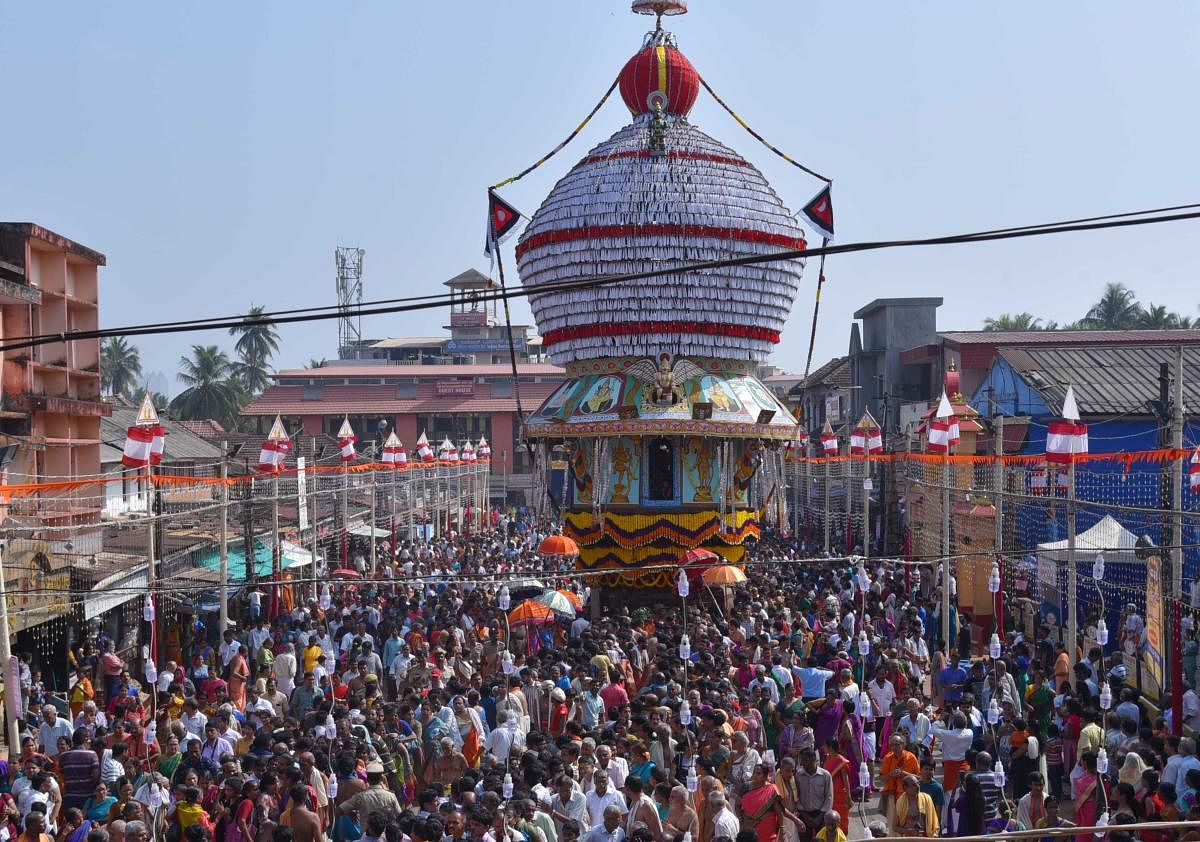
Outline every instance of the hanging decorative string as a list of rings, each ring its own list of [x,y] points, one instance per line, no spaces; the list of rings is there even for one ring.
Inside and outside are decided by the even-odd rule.
[[[491,186],[491,191],[520,180],[550,159],[565,147],[578,135],[605,103],[609,97],[619,84],[619,77],[617,77],[594,107],[583,120],[567,137],[544,156],[522,171]]]
[[[831,179],[805,166],[770,143],[761,135],[751,127],[719,97],[705,79],[701,76],[699,80],[702,86],[725,111],[754,138],[779,157],[806,173],[828,184],[833,183]]]

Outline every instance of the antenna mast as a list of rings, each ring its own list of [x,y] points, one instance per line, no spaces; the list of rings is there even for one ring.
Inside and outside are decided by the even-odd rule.
[[[339,315],[338,324],[338,358],[347,359],[357,358],[360,354],[361,330],[361,316],[360,311],[363,299],[362,268],[365,251],[361,248],[353,247],[337,247],[335,253],[336,273],[336,285]]]

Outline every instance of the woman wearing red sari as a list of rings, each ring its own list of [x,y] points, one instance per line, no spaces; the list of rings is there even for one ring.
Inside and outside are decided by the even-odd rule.
[[[829,772],[833,780],[833,798],[832,809],[839,814],[841,831],[848,832],[848,824],[851,807],[851,764],[840,751],[838,738],[831,738],[821,747],[822,767]]]
[[[777,789],[770,779],[768,768],[763,763],[754,766],[748,791],[742,795],[739,801],[741,828],[755,831],[758,842],[777,842],[781,821],[786,819],[799,825],[801,820],[785,807]]]

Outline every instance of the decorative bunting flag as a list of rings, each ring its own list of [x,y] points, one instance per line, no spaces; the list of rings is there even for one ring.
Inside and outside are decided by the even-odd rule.
[[[960,430],[957,416],[944,390],[936,412],[936,417],[930,421],[927,436],[927,452],[938,454],[945,454],[950,452],[950,448],[960,443]]]
[[[259,464],[257,468],[260,473],[279,473],[286,457],[291,448],[291,443],[279,415],[278,414],[260,450]]]
[[[402,443],[393,430],[384,443],[381,460],[385,464],[389,464],[396,468],[407,463],[407,455]]]
[[[357,456],[355,446],[357,439],[349,422],[347,415],[338,431],[337,436],[338,445],[340,453],[340,458],[342,462],[352,462]]]
[[[126,467],[137,468],[160,464],[164,453],[166,432],[160,420],[148,391],[144,396],[133,426],[127,429],[127,437],[123,451],[122,462]]]
[[[429,442],[425,432],[422,432],[417,441],[416,452],[416,456],[421,462],[430,463],[435,461],[435,454]]]
[[[1069,385],[1064,398],[1062,415],[1063,421],[1051,422],[1048,426],[1046,449],[1047,462],[1066,464],[1073,462],[1077,456],[1088,454],[1088,442],[1087,425],[1080,422],[1080,416],[1072,385]]]
[[[157,465],[161,464],[165,449],[165,443],[166,431],[164,426],[160,424],[156,424],[151,427],[152,436],[151,447],[149,457],[151,465]]]
[[[866,429],[866,444],[868,453],[872,455],[883,453],[883,442],[881,429],[876,428]]]
[[[823,238],[831,242],[834,240],[834,225],[831,195],[831,184],[826,184],[818,194],[801,209],[801,213]]]
[[[495,248],[506,240],[513,233],[520,218],[520,213],[514,207],[503,200],[494,191],[488,190],[489,205],[484,255],[491,258]]]
[[[1076,456],[1088,454],[1088,436],[1086,424],[1070,421],[1057,421],[1049,423],[1046,444],[1046,460],[1051,463],[1066,464],[1075,461]]]
[[[839,448],[839,443],[837,437],[828,421],[827,421],[822,430],[820,437],[821,445],[824,452],[827,456],[837,455]]]
[[[1200,446],[1194,452],[1189,461],[1188,471],[1189,477],[1189,487],[1192,492],[1200,492]]]
[[[480,461],[490,461],[492,450],[485,437],[481,437],[476,450],[477,455]]]
[[[810,438],[808,432],[802,428],[797,431],[796,446],[797,450],[803,455],[807,453]]]
[[[150,462],[152,444],[154,436],[152,428],[143,426],[132,426],[128,429],[122,457],[122,463],[125,467],[134,468],[142,468],[147,466]]]
[[[853,455],[864,455],[867,443],[866,433],[863,429],[855,427],[851,432],[849,441],[850,445],[850,453]]]

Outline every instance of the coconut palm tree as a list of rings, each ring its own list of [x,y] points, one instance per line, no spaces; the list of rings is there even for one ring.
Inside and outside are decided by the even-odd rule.
[[[243,392],[234,378],[232,365],[227,355],[215,345],[206,346],[194,345],[191,356],[181,356],[178,379],[188,387],[170,403],[170,409],[173,417],[186,420],[214,419],[225,425],[235,424],[243,398]]]
[[[316,358],[311,358],[305,367],[308,369],[314,369],[323,367],[328,362],[323,358],[318,359]]]
[[[1121,283],[1108,283],[1101,298],[1091,307],[1081,321],[1081,325],[1089,329],[1126,330],[1140,327],[1144,312],[1133,291]]]
[[[989,317],[984,319],[984,331],[1030,331],[1042,329],[1042,320],[1027,312],[1022,312],[1015,314],[1005,313],[998,317]]]
[[[138,382],[142,375],[139,350],[123,337],[112,337],[104,342],[101,351],[101,381],[102,389],[112,395],[132,398],[137,391]]]
[[[252,305],[249,311],[243,318],[243,324],[229,329],[230,335],[238,337],[234,350],[242,359],[252,359],[267,362],[279,350],[279,336],[273,325],[265,320],[263,306]]]
[[[279,336],[273,325],[265,320],[264,307],[253,305],[243,319],[243,324],[229,329],[230,334],[238,337],[234,347],[239,360],[234,363],[233,374],[251,394],[260,392],[270,385],[270,361],[279,348]]]
[[[1147,329],[1174,329],[1178,324],[1179,318],[1178,314],[1170,312],[1165,305],[1148,304],[1144,309],[1139,327]]]

